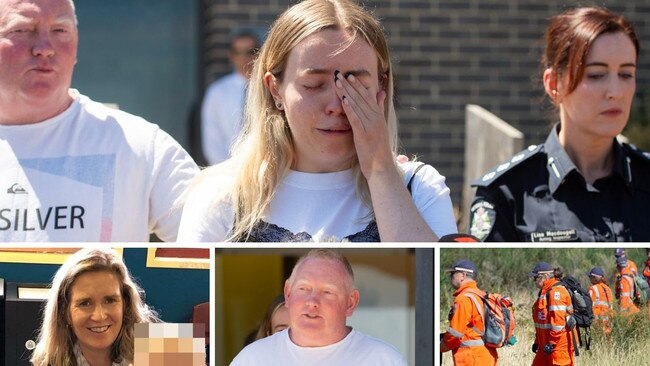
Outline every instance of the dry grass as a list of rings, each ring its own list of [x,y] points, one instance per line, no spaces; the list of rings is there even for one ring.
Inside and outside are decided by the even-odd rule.
[[[525,275],[536,261],[544,259],[555,264],[560,262],[565,271],[584,281],[583,286],[587,286],[585,272],[595,265],[606,267],[611,260],[613,250],[609,249],[475,249],[468,250],[442,249],[441,260],[443,268],[458,258],[470,258],[479,268],[479,288],[510,295],[514,302],[517,319],[517,327],[515,333],[518,340],[516,345],[500,349],[498,366],[514,366],[531,365],[534,356],[530,349],[535,337],[531,311],[538,290]],[[592,327],[592,342],[590,352],[580,347],[580,356],[576,358],[576,364],[581,366],[650,365],[650,312],[646,306],[641,313],[629,318],[618,316],[613,319],[613,331],[608,338],[597,327]],[[452,301],[452,290],[444,273],[441,273],[441,299],[440,330],[448,328],[447,313]],[[443,365],[454,365],[449,351],[443,355]],[[639,259],[633,257],[639,267],[643,262]],[[645,253],[640,251],[631,250],[635,254]]]

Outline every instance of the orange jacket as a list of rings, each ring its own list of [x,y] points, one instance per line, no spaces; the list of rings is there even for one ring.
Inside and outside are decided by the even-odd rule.
[[[635,294],[634,281],[633,277],[634,275],[628,266],[622,270],[617,278],[616,287],[616,296],[619,300],[620,304],[620,310],[622,314],[626,315],[630,315],[639,312],[639,308],[635,305],[633,301]]]
[[[592,301],[592,307],[595,318],[603,320],[608,321],[612,311],[613,311],[614,297],[610,288],[603,282],[596,284],[591,286],[588,291]]]
[[[646,262],[646,263],[645,267],[643,271],[643,275],[647,280],[650,285],[650,260],[649,258]]]
[[[484,326],[482,314],[483,310],[483,303],[480,297],[485,293],[478,289],[475,281],[470,281],[463,284],[459,289],[454,292],[455,299],[449,317],[450,324],[448,329],[444,335],[441,343],[440,352],[452,351],[454,361],[454,365],[481,366],[485,365],[490,366],[496,365],[498,356],[496,350],[485,346],[481,338],[484,330]]]
[[[567,326],[567,317],[573,313],[573,308],[570,295],[566,288],[560,285],[551,286],[559,282],[556,278],[552,278],[545,281],[536,301],[533,306],[532,310],[533,320],[535,327],[535,343],[539,346],[533,364],[534,366],[551,365],[574,365],[574,349],[571,337],[571,332]],[[554,349],[551,354],[547,354],[543,350],[548,343],[554,345]]]

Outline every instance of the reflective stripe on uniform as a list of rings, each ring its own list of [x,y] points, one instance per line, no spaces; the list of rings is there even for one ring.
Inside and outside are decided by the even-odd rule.
[[[598,288],[595,284],[594,286],[592,286],[593,291],[594,289],[595,294],[596,302],[594,302],[595,305],[598,301],[599,303],[600,298],[600,294],[599,293]]]
[[[608,302],[604,301],[597,301],[593,302],[593,305],[596,306],[598,305],[605,306],[609,307],[611,305]]]
[[[484,346],[484,342],[481,340],[467,340],[469,341],[462,342],[460,346],[461,347],[467,347],[480,346]]]
[[[535,328],[544,329],[551,329],[551,325],[549,324],[538,323],[534,323],[535,327]]]
[[[551,330],[556,331],[561,331],[565,329],[565,326],[551,326]]]
[[[460,332],[450,327],[449,327],[447,331],[449,333],[453,336],[457,338],[461,338],[463,337],[463,333]]]
[[[631,295],[631,293],[629,292],[621,292],[620,295],[622,297],[630,297]]]
[[[549,311],[567,311],[569,307],[568,307],[564,305],[553,305],[548,307]]]
[[[475,305],[478,311],[481,316],[481,318],[484,318],[483,313],[483,307],[479,305],[479,304],[475,296],[475,294],[471,293],[465,293],[464,296],[465,296],[471,299],[471,300]]]

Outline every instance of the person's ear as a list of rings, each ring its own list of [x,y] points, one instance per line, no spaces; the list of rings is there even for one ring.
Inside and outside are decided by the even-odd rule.
[[[285,304],[284,306],[286,307],[291,294],[291,290],[289,281],[288,278],[285,282],[284,287],[284,292]]]
[[[558,74],[551,68],[549,68],[544,71],[543,78],[543,82],[545,91],[555,105],[559,105],[561,102],[560,96],[560,92],[558,89],[560,83],[558,81]]]
[[[348,297],[347,305],[346,310],[346,317],[351,317],[354,312],[356,308],[358,305],[360,297],[360,294],[358,290],[354,289]]]
[[[277,107],[279,105],[278,109],[282,109],[282,105],[283,101],[279,91],[279,83],[277,79],[271,72],[267,71],[264,76],[264,83],[267,89],[271,94]]]

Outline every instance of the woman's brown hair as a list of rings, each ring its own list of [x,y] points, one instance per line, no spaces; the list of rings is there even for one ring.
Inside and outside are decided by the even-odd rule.
[[[554,76],[564,75],[568,76],[567,94],[574,91],[582,79],[584,71],[586,58],[595,40],[602,34],[621,32],[628,36],[634,45],[637,59],[640,51],[639,42],[634,28],[622,16],[618,15],[603,7],[583,7],[570,10],[552,17],[545,34],[545,49],[541,60],[542,72],[548,69],[552,70]]]

